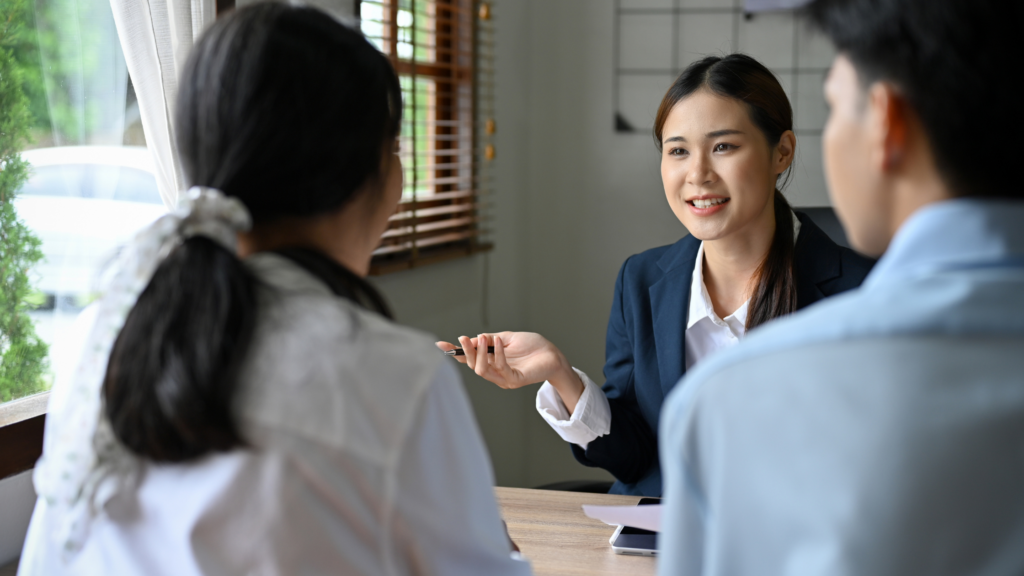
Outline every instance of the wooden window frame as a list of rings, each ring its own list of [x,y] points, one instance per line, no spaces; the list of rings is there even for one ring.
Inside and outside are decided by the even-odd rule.
[[[0,480],[10,477],[33,468],[42,453],[43,439],[46,417],[46,409],[50,394],[49,391],[10,401],[0,406]]]
[[[405,194],[371,262],[370,275],[380,275],[473,255],[491,250],[494,245],[483,240],[485,219],[482,209],[484,183],[481,176],[481,163],[485,162],[477,119],[479,115],[479,60],[478,56],[480,0],[432,0],[435,27],[427,32],[433,35],[435,55],[432,61],[417,60],[414,47],[412,60],[398,58],[400,37],[398,20],[399,0],[367,0],[385,12],[381,42],[397,73],[408,80],[414,92],[419,79],[434,80],[435,111],[428,121],[434,128],[430,144],[436,159],[448,150],[458,161],[438,164],[439,168],[430,171],[427,184],[431,189],[427,196],[416,196],[417,182],[406,182],[410,194]],[[459,90],[469,89],[469,107],[461,106]],[[363,0],[356,0],[354,6],[356,18],[361,17]],[[458,238],[435,245],[446,237]]]

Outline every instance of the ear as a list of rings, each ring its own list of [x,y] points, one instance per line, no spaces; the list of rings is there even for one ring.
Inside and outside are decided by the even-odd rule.
[[[793,131],[787,130],[781,136],[779,142],[776,146],[773,162],[773,168],[776,175],[781,174],[790,167],[795,157],[796,139]]]
[[[909,129],[909,109],[906,101],[902,95],[893,85],[883,82],[875,82],[868,91],[868,138],[873,146],[871,161],[884,173],[891,173],[898,170],[902,167],[907,156],[907,149]]]

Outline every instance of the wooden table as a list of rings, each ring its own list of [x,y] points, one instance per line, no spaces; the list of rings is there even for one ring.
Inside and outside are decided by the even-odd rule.
[[[555,576],[582,575],[591,576],[654,575],[656,571],[656,558],[618,555],[611,550],[609,540],[615,528],[585,516],[581,504],[618,505],[637,504],[639,497],[498,487],[495,491],[503,517],[507,524],[510,535],[530,561],[537,576]]]

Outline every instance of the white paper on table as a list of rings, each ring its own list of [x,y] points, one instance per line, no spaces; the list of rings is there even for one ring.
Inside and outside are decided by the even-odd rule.
[[[596,519],[611,525],[623,525],[658,532],[660,531],[660,525],[662,505],[658,504],[650,505],[614,506],[584,505],[582,507],[586,516]]]

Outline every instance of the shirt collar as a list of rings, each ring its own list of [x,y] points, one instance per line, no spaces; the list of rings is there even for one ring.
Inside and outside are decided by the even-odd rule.
[[[718,319],[717,315],[714,311],[710,298],[703,280],[703,268],[704,242],[699,246],[691,282],[688,319],[686,328],[688,329],[704,318]],[[746,324],[746,317],[748,312],[749,298],[743,305],[730,315],[744,325]],[[794,229],[794,244],[799,234],[801,224],[796,214],[792,212],[792,218]]]
[[[996,199],[970,199],[960,198],[931,204],[919,209],[906,220],[897,232],[885,253],[865,280],[864,287],[869,288],[889,281],[905,279],[946,269],[991,265],[1015,262],[1019,265],[1024,255],[1024,201]]]
[[[715,313],[711,310],[710,299],[703,281],[702,269],[704,250],[704,245],[702,241],[698,249],[694,271],[693,269],[690,291],[688,320],[686,328],[688,329],[701,320]]]

